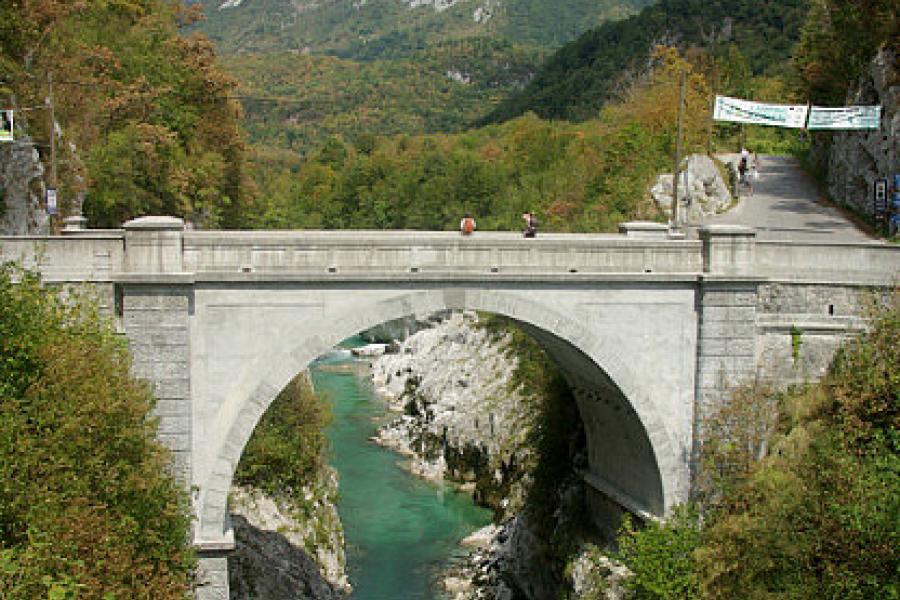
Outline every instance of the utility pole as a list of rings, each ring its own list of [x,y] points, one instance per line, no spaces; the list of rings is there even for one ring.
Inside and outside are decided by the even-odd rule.
[[[678,229],[678,187],[680,171],[682,143],[683,117],[686,88],[686,72],[682,70],[680,79],[679,100],[677,116],[677,123],[674,172],[673,183],[672,224],[673,229]]]
[[[56,128],[54,98],[53,93],[53,73],[48,71],[48,93],[47,100],[50,124],[50,184],[47,188],[46,208],[49,212],[51,199],[53,204],[53,212],[49,214],[51,233],[56,233],[56,229],[58,224],[58,190],[55,130]]]
[[[50,131],[51,176],[50,180],[52,187],[56,188],[57,182],[55,132],[55,115],[53,93],[53,77],[52,72],[48,72],[48,94],[47,101],[49,108]]]
[[[712,158],[714,147],[715,123],[714,117],[717,91],[718,87],[718,72],[717,63],[713,59],[712,70],[712,76],[711,103],[709,117],[709,131],[707,143],[707,154]]]

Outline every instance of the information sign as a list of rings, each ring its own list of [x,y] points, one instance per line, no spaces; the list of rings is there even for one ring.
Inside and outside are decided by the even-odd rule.
[[[857,130],[876,129],[880,128],[881,106],[855,106],[831,108],[813,106],[810,110],[807,128],[811,130]]]
[[[0,142],[10,142],[14,140],[14,136],[13,133],[14,115],[12,110],[0,110]]]
[[[46,188],[46,210],[49,215],[57,215],[57,192],[56,188]]]
[[[801,128],[805,127],[809,107],[805,105],[768,104],[750,101],[724,96],[716,96],[713,119],[720,121],[776,126],[790,128]]]

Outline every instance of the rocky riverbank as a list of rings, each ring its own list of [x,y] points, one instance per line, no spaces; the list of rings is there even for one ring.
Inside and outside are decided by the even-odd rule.
[[[509,389],[516,358],[507,356],[503,339],[478,326],[478,316],[473,313],[451,313],[432,327],[418,331],[398,344],[396,352],[378,357],[372,361],[372,377],[376,390],[399,416],[379,429],[373,441],[410,457],[409,467],[413,473],[429,479],[453,481],[474,494],[476,501],[494,509],[498,517],[506,517],[521,506],[520,490],[512,484],[523,475],[521,468],[529,452],[528,435],[533,426],[533,416],[521,407],[528,403],[519,392]]]
[[[541,424],[540,400],[512,385],[519,359],[512,352],[508,333],[499,333],[481,323],[477,314],[468,312],[448,314],[394,345],[394,352],[375,357],[371,362],[374,386],[398,416],[379,429],[373,441],[406,455],[412,473],[431,480],[452,482],[472,493],[476,502],[494,509],[496,523],[463,540],[463,545],[472,548],[466,559],[450,565],[441,586],[453,600],[488,599],[501,600],[556,598],[561,588],[576,590],[585,587],[579,583],[587,566],[569,570],[577,577],[563,582],[564,565],[555,554],[554,540],[546,539],[548,518],[555,533],[574,528],[572,515],[583,514],[584,489],[579,479],[569,476],[544,499],[553,506],[536,506],[535,497],[529,497],[536,463],[536,427]],[[577,427],[572,427],[572,437],[577,438]],[[571,560],[576,565],[580,555]]]
[[[253,488],[237,487],[232,489],[230,502],[237,546],[229,561],[230,600],[248,600],[256,598],[271,600],[340,600],[347,597],[352,590],[347,577],[343,530],[335,505],[338,491],[338,479],[333,469],[327,467],[320,475],[319,481],[303,489],[299,495],[303,501],[276,500]]]

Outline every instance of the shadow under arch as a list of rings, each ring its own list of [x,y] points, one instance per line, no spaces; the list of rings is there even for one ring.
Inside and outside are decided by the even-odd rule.
[[[405,292],[386,300],[362,303],[352,309],[326,311],[319,319],[330,324],[328,337],[312,336],[297,340],[289,348],[272,348],[272,354],[257,358],[251,372],[260,374],[249,398],[229,398],[231,405],[219,411],[218,430],[227,432],[208,453],[213,470],[198,482],[195,504],[199,519],[195,541],[202,546],[207,541],[214,543],[228,537],[227,497],[234,471],[245,446],[262,415],[289,381],[317,358],[348,337],[385,322],[413,315],[423,316],[443,310],[473,310],[505,316],[523,326],[561,366],[576,394],[587,432],[591,467],[606,465],[607,470],[617,460],[625,461],[615,469],[618,481],[612,482],[612,492],[639,493],[638,506],[654,516],[663,516],[674,504],[686,500],[689,479],[688,468],[677,451],[673,438],[653,400],[638,377],[602,338],[574,319],[526,297],[528,291],[473,288],[447,288]],[[638,440],[630,456],[617,450],[607,455],[617,437],[607,435],[619,424]],[[621,413],[617,422],[610,423],[608,413],[584,415],[588,402],[602,402],[603,392],[614,395],[613,410]],[[640,490],[631,489],[622,481],[636,461],[640,462],[645,482]],[[583,376],[589,363],[601,378]],[[569,360],[580,362],[579,368],[565,364]],[[611,483],[597,473],[601,485]]]

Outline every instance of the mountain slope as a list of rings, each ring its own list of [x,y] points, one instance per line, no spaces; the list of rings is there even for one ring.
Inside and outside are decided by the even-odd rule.
[[[653,0],[572,0],[562,3],[545,0],[200,0],[207,18],[200,27],[224,53],[292,50],[334,54],[348,58],[367,59],[408,56],[437,42],[479,36],[498,37],[524,45],[555,47],[574,38],[581,32],[610,19],[621,19],[648,4]]]
[[[615,92],[618,82],[641,71],[654,45],[666,43],[683,47],[700,46],[717,53],[731,43],[739,47],[754,74],[782,68],[797,40],[807,9],[807,0],[681,0],[665,0],[621,21],[606,23],[582,35],[578,40],[563,47],[547,62],[524,90],[505,101],[487,118],[487,122],[503,121],[531,110],[543,117],[579,120],[592,117]]]
[[[366,136],[458,131],[486,114],[514,89],[519,89],[531,76],[543,55],[498,41],[479,38],[457,43],[441,44],[413,59],[381,60],[362,62],[327,56],[280,54],[231,55],[223,58],[222,66],[240,81],[239,90],[244,108],[244,126],[252,142],[304,153],[330,135],[354,141]]]

